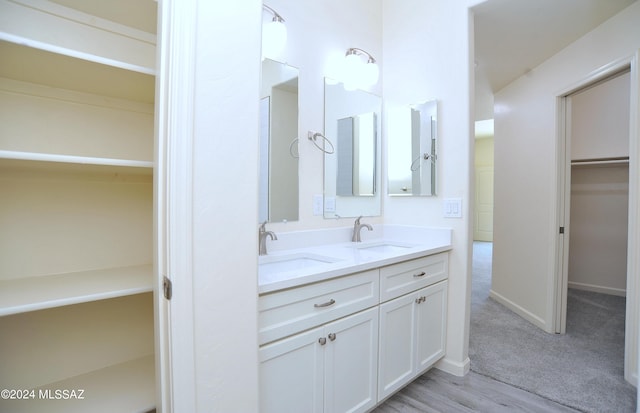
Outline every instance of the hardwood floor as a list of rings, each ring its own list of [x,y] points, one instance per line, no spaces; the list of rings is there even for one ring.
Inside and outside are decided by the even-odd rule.
[[[500,412],[561,413],[574,413],[579,411],[556,403],[529,392],[492,379],[470,371],[465,377],[454,376],[434,368],[394,395],[373,411],[375,413],[418,413],[483,412],[496,413]]]

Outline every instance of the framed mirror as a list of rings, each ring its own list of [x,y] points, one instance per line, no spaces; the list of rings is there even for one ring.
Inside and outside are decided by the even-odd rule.
[[[394,109],[389,111],[388,122],[389,139],[388,150],[388,192],[390,196],[431,196],[436,195],[437,128],[437,101],[433,100],[418,104]]]
[[[342,83],[325,78],[325,114],[324,135],[333,146],[333,153],[324,153],[324,218],[368,216],[376,216],[381,214],[380,174],[381,154],[380,136],[381,126],[381,97],[361,90],[346,90]]]
[[[259,201],[259,222],[297,221],[299,217],[298,130],[298,69],[269,59],[263,59],[262,66],[260,112],[260,164]]]

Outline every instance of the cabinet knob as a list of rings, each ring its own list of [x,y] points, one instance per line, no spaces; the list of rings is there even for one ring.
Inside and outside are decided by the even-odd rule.
[[[426,272],[423,271],[419,273],[413,275],[415,278],[422,277],[426,275]]]
[[[326,338],[324,337],[322,337],[318,339],[318,341],[320,344],[321,345],[325,345],[326,343]]]
[[[336,334],[334,333],[330,333],[329,335],[328,333],[328,337],[330,341],[334,341],[336,338]]]

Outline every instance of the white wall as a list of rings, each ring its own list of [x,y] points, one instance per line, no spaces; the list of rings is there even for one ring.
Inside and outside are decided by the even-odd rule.
[[[552,297],[558,227],[557,200],[557,169],[558,153],[556,139],[556,97],[567,92],[592,73],[610,63],[634,55],[640,46],[640,3],[636,2],[527,74],[495,94],[495,205],[493,275],[492,292],[504,298],[531,321],[547,331],[552,331]]]
[[[478,1],[456,1],[383,0],[384,50],[384,104],[386,109],[433,99],[438,99],[438,154],[436,190],[438,195],[434,197],[385,197],[383,212],[386,223],[449,227],[453,229],[453,250],[450,257],[450,272],[448,310],[447,355],[440,367],[456,374],[463,374],[468,368],[468,341],[470,282],[470,231],[472,194],[471,169],[473,158],[473,132],[469,120],[473,119],[470,96],[473,85],[471,67],[473,48],[473,26],[467,8]],[[443,219],[443,202],[444,198],[462,198],[463,218]],[[394,142],[387,142],[386,122],[383,118],[383,151]],[[386,164],[382,175],[386,178]]]

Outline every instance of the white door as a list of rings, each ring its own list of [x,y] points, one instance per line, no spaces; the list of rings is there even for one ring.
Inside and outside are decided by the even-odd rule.
[[[325,365],[324,408],[325,413],[364,412],[373,407],[376,403],[378,344],[378,308],[376,307],[325,325],[324,332],[327,339],[325,350]]]
[[[379,368],[378,399],[382,400],[399,389],[412,378],[415,368],[415,314],[414,307],[419,294],[412,293],[400,297],[380,305]]]
[[[475,181],[474,240],[493,242],[493,194],[494,170],[492,166],[476,166],[475,171]]]
[[[445,281],[418,291],[419,298],[416,307],[416,363],[418,372],[425,370],[444,355],[445,349],[446,321],[447,289],[447,282]]]
[[[307,412],[312,413],[319,413],[323,411],[323,385],[324,369],[323,365],[325,343],[322,326],[312,330],[289,337],[261,347],[259,351],[259,378],[260,412],[265,413]]]

